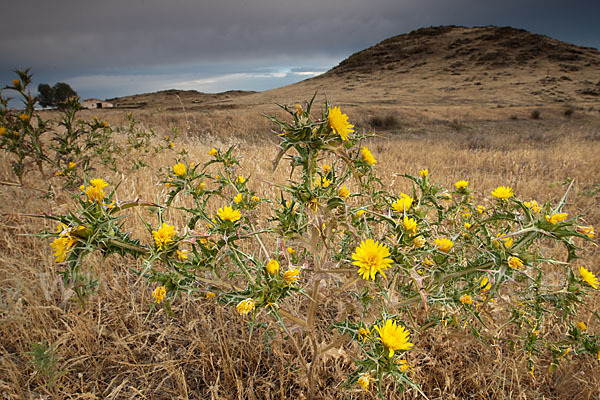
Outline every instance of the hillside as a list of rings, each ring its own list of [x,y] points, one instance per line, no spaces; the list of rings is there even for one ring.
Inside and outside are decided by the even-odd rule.
[[[518,106],[556,104],[575,104],[593,106],[600,104],[600,50],[574,45],[518,29],[492,26],[471,28],[451,26],[431,28],[425,28],[390,38],[374,46],[352,55],[324,74],[296,84],[243,98],[244,102],[282,100],[312,94],[317,90],[325,92],[331,100],[353,104],[440,105],[482,105]]]
[[[493,26],[477,27],[442,26],[421,29],[387,39],[369,48],[351,55],[326,73],[294,84],[263,92],[229,92],[218,94],[208,94],[192,91],[169,91],[118,99],[116,104],[125,105],[129,102],[137,102],[145,108],[158,108],[168,111],[182,110],[182,103],[187,111],[227,111],[234,109],[256,113],[273,112],[279,104],[301,103],[317,93],[319,101],[325,98],[347,110],[355,121],[359,118],[370,119],[379,115],[393,114],[415,126],[425,123],[446,124],[455,120],[508,120],[528,118],[531,113],[541,109],[545,117],[563,118],[563,114],[577,111],[578,115],[588,115],[598,118],[600,109],[600,50],[578,46],[520,29]]]
[[[178,90],[172,89],[157,92],[127,96],[117,98],[107,99],[117,107],[122,108],[160,108],[166,111],[181,110],[182,105],[189,110],[211,108],[206,106],[209,103],[213,104],[223,100],[233,99],[250,94],[257,93],[250,91],[233,90],[225,92],[213,94],[200,92],[195,90]]]

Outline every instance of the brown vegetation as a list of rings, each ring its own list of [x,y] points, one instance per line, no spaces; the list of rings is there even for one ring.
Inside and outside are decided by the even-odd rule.
[[[576,180],[566,210],[570,215],[581,214],[586,222],[600,228],[600,180],[597,173],[600,160],[600,108],[597,97],[574,94],[587,85],[575,74],[597,74],[599,64],[568,72],[572,79],[542,84],[537,73],[553,65],[550,76],[561,75],[559,63],[573,65],[598,59],[597,51],[585,48],[580,55],[558,47],[552,53],[538,41],[556,42],[544,37],[527,42],[528,33],[507,29],[446,27],[421,30],[386,41],[386,47],[401,40],[415,42],[392,66],[379,72],[350,69],[353,62],[343,63],[324,77],[268,92],[221,100],[232,107],[217,108],[214,103],[198,104],[212,109],[177,108],[178,102],[135,111],[136,117],[163,136],[175,128],[182,134],[174,148],[187,147],[190,161],[206,162],[209,148],[239,144],[245,169],[252,177],[253,189],[267,198],[276,193],[269,181],[285,182],[289,171],[270,172],[277,142],[261,112],[274,112],[273,102],[290,103],[310,98],[316,88],[324,87],[329,100],[341,106],[359,130],[374,128],[383,135],[370,143],[381,179],[397,193],[409,187],[398,175],[428,168],[434,180],[448,186],[460,179],[470,180],[469,186],[486,195],[498,185],[510,185],[523,199],[556,200],[564,193],[567,178]],[[0,187],[0,294],[0,391],[6,399],[176,399],[273,399],[304,398],[305,385],[290,344],[276,332],[271,342],[262,328],[250,329],[233,310],[199,297],[181,297],[173,303],[174,316],[167,316],[164,309],[149,314],[151,287],[127,268],[137,262],[116,257],[90,259],[89,271],[101,279],[99,289],[85,309],[71,299],[72,293],[63,286],[47,240],[27,235],[55,227],[25,214],[65,212],[71,202],[69,193],[61,190],[59,177],[44,183],[32,172],[21,187],[4,185]],[[552,372],[545,354],[533,378],[528,372],[526,362],[507,345],[489,346],[470,338],[464,331],[439,329],[419,334],[409,361],[414,367],[413,377],[430,399],[488,398],[493,399],[590,399],[599,396],[600,378],[599,360],[589,356],[574,356]],[[122,174],[98,171],[108,182],[121,183],[117,198],[154,200],[167,192],[154,172],[160,167],[171,167],[176,153],[164,152],[150,160],[150,167]],[[441,47],[457,42],[452,52],[477,46],[474,62],[483,62],[477,71],[454,71],[476,77],[480,85],[465,81],[465,75],[452,82],[429,62],[404,72],[398,69],[402,63],[419,64],[434,41]],[[318,374],[319,399],[376,398],[376,394],[340,386],[353,366],[343,347],[331,350]],[[44,341],[53,345],[57,370],[63,371],[53,384],[48,384],[32,362],[32,344]],[[552,95],[531,95],[534,86],[573,85],[567,92],[569,109]],[[127,110],[83,111],[82,119],[96,115],[116,126],[122,123]],[[582,262],[599,275],[600,252],[595,246],[585,247]],[[10,159],[0,159],[0,181],[12,181]],[[492,56],[480,43],[495,43],[505,47],[507,56]],[[386,393],[389,399],[421,398],[416,392],[395,393],[391,386]],[[589,330],[599,332],[600,326],[590,313],[584,313]],[[340,304],[332,297],[321,312],[338,312]],[[151,239],[142,227],[137,226],[132,233],[148,243]],[[593,311],[600,308],[598,293],[585,306]],[[536,110],[542,114],[540,119],[530,118]],[[442,82],[456,91],[439,88]],[[444,60],[447,66],[460,60]]]

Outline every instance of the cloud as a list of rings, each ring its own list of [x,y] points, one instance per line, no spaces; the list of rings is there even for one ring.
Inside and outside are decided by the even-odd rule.
[[[108,98],[137,93],[144,93],[170,89],[193,90],[209,93],[221,92],[233,89],[258,91],[271,89],[293,83],[325,72],[325,70],[311,71],[294,71],[290,68],[282,68],[269,71],[263,70],[220,74],[192,73],[187,72],[182,74],[164,73],[95,74],[88,74],[69,77],[65,80],[77,90],[81,97],[101,97]]]

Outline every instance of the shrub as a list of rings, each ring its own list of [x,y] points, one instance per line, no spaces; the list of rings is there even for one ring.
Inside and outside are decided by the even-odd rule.
[[[535,109],[531,111],[530,116],[531,119],[538,120],[540,118],[540,114],[541,114],[540,110],[536,109]]]
[[[374,116],[369,119],[369,123],[371,127],[375,129],[388,130],[400,128],[401,124],[398,118],[395,114],[388,114],[384,116]]]

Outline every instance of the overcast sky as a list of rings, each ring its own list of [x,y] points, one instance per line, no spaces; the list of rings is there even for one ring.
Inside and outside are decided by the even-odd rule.
[[[83,98],[92,97],[106,98],[173,88],[215,92],[237,89],[261,91],[286,85],[326,71],[353,53],[373,45],[387,38],[422,27],[454,24],[468,26],[498,25],[521,28],[575,44],[600,48],[600,0],[545,1],[523,0],[185,0],[2,0],[0,27],[0,77],[4,83],[14,79],[13,69],[31,67],[34,75],[34,88],[40,83],[68,82]]]

